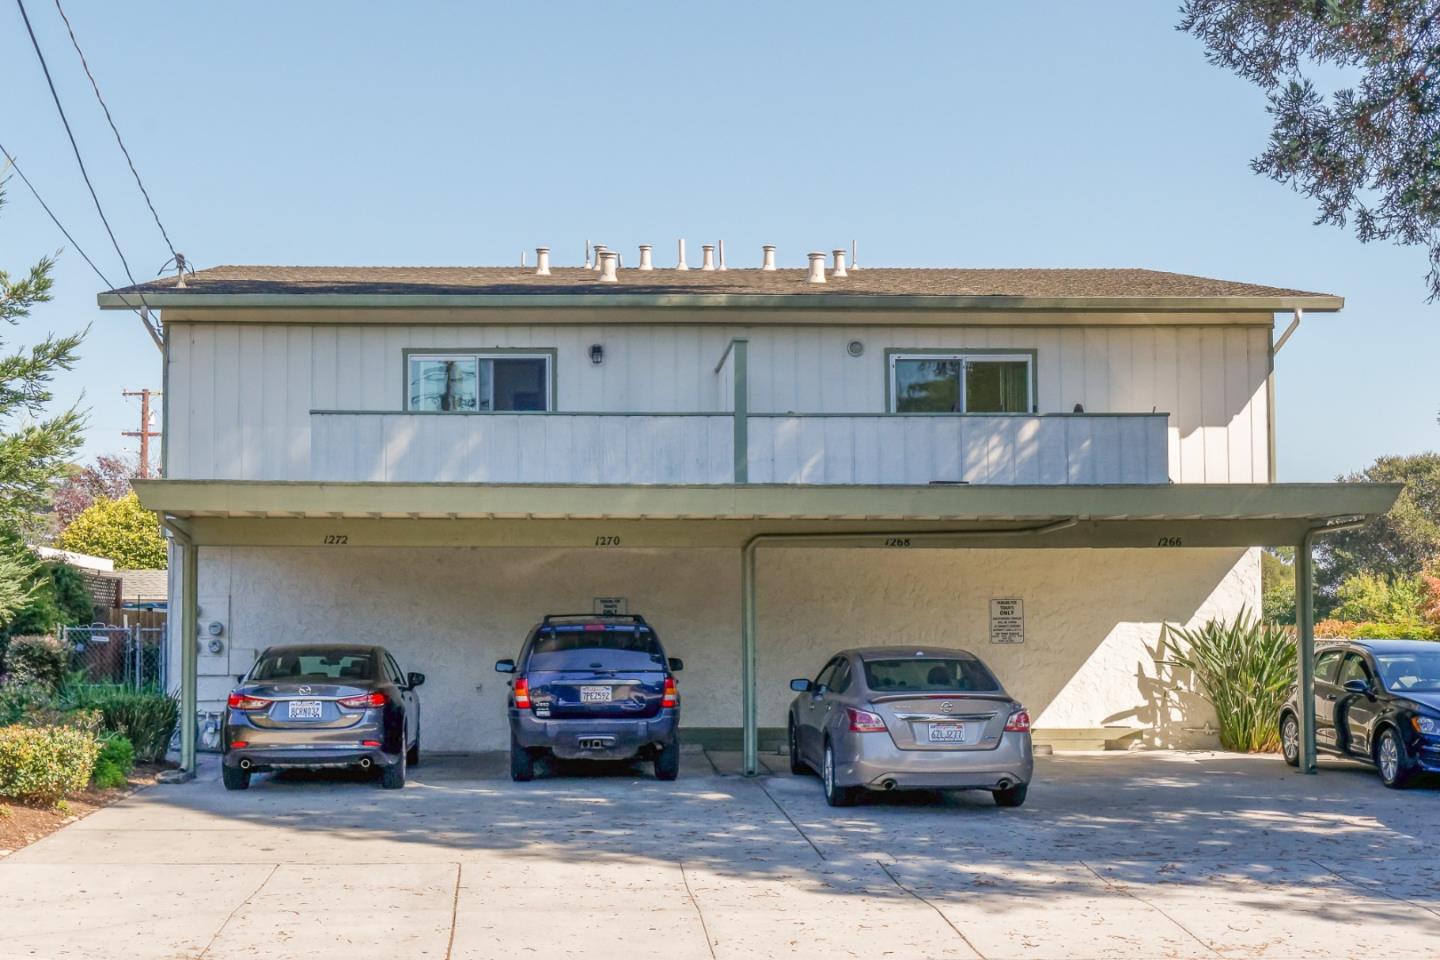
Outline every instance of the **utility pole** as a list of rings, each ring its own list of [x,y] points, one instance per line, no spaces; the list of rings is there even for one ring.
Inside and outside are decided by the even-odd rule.
[[[150,476],[149,441],[150,437],[161,437],[160,433],[151,429],[152,424],[150,402],[151,398],[163,396],[162,392],[146,388],[136,391],[121,391],[124,397],[139,397],[141,401],[140,429],[136,431],[122,431],[124,437],[138,437],[140,447],[138,477],[144,480]]]

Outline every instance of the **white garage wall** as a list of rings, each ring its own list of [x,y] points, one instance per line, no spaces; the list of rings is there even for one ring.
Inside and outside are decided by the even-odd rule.
[[[761,726],[784,726],[789,677],[813,675],[831,652],[846,646],[882,643],[961,645],[982,656],[1043,727],[1087,727],[1116,724],[1149,729],[1154,743],[1210,746],[1210,708],[1156,679],[1160,622],[1191,622],[1259,606],[1259,558],[1254,550],[1035,550],[951,551],[763,550],[759,561],[759,661]],[[199,597],[203,621],[225,617],[229,650],[222,657],[201,657],[201,710],[216,708],[255,650],[277,642],[349,641],[386,644],[407,670],[424,671],[425,747],[440,750],[499,749],[506,745],[504,677],[493,672],[493,660],[517,653],[525,632],[544,612],[587,611],[594,596],[624,596],[658,628],[670,654],[687,661],[681,681],[685,725],[738,728],[741,719],[739,680],[739,554],[732,549],[613,550],[598,564],[593,551],[520,548],[416,549],[202,548]],[[1026,642],[1018,647],[988,644],[988,600],[996,596],[1025,600]]]

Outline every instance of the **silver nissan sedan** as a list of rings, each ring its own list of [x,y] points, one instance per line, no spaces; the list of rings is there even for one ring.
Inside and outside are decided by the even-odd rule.
[[[790,706],[788,725],[790,768],[795,773],[819,771],[830,806],[850,806],[864,791],[981,789],[991,791],[998,806],[1017,807],[1024,803],[1034,770],[1029,716],[1025,708],[1006,693],[992,672],[973,654],[959,649],[888,646],[847,650],[834,655],[813,679],[795,679],[789,685],[799,694]]]

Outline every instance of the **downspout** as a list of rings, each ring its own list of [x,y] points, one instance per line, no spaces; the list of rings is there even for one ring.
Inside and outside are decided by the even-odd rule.
[[[1302,773],[1314,775],[1317,771],[1317,756],[1314,675],[1314,583],[1312,549],[1315,536],[1359,527],[1369,522],[1369,517],[1307,529],[1297,549],[1296,564],[1298,689],[1297,698],[1301,713],[1300,726],[1299,767]]]
[[[910,542],[1040,535],[1074,527],[1080,518],[1071,517],[1034,527],[991,530],[867,532],[863,533],[841,532],[830,533],[758,534],[747,540],[742,550],[742,742],[743,772],[745,776],[756,776],[759,772],[758,747],[758,701],[756,687],[757,667],[756,556],[759,546],[770,543],[834,545],[847,540],[859,545],[871,545],[878,538],[894,537],[907,538]]]
[[[161,513],[159,522],[181,548],[181,607],[179,612],[181,629],[180,731],[181,735],[180,769],[165,779],[171,782],[182,782],[194,778],[196,770],[198,653],[198,549],[191,534],[183,522]]]

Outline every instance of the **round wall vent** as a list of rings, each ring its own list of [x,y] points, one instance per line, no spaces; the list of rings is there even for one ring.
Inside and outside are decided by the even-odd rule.
[[[852,357],[860,357],[864,352],[865,347],[861,340],[856,339],[848,342],[847,347],[847,353]]]

